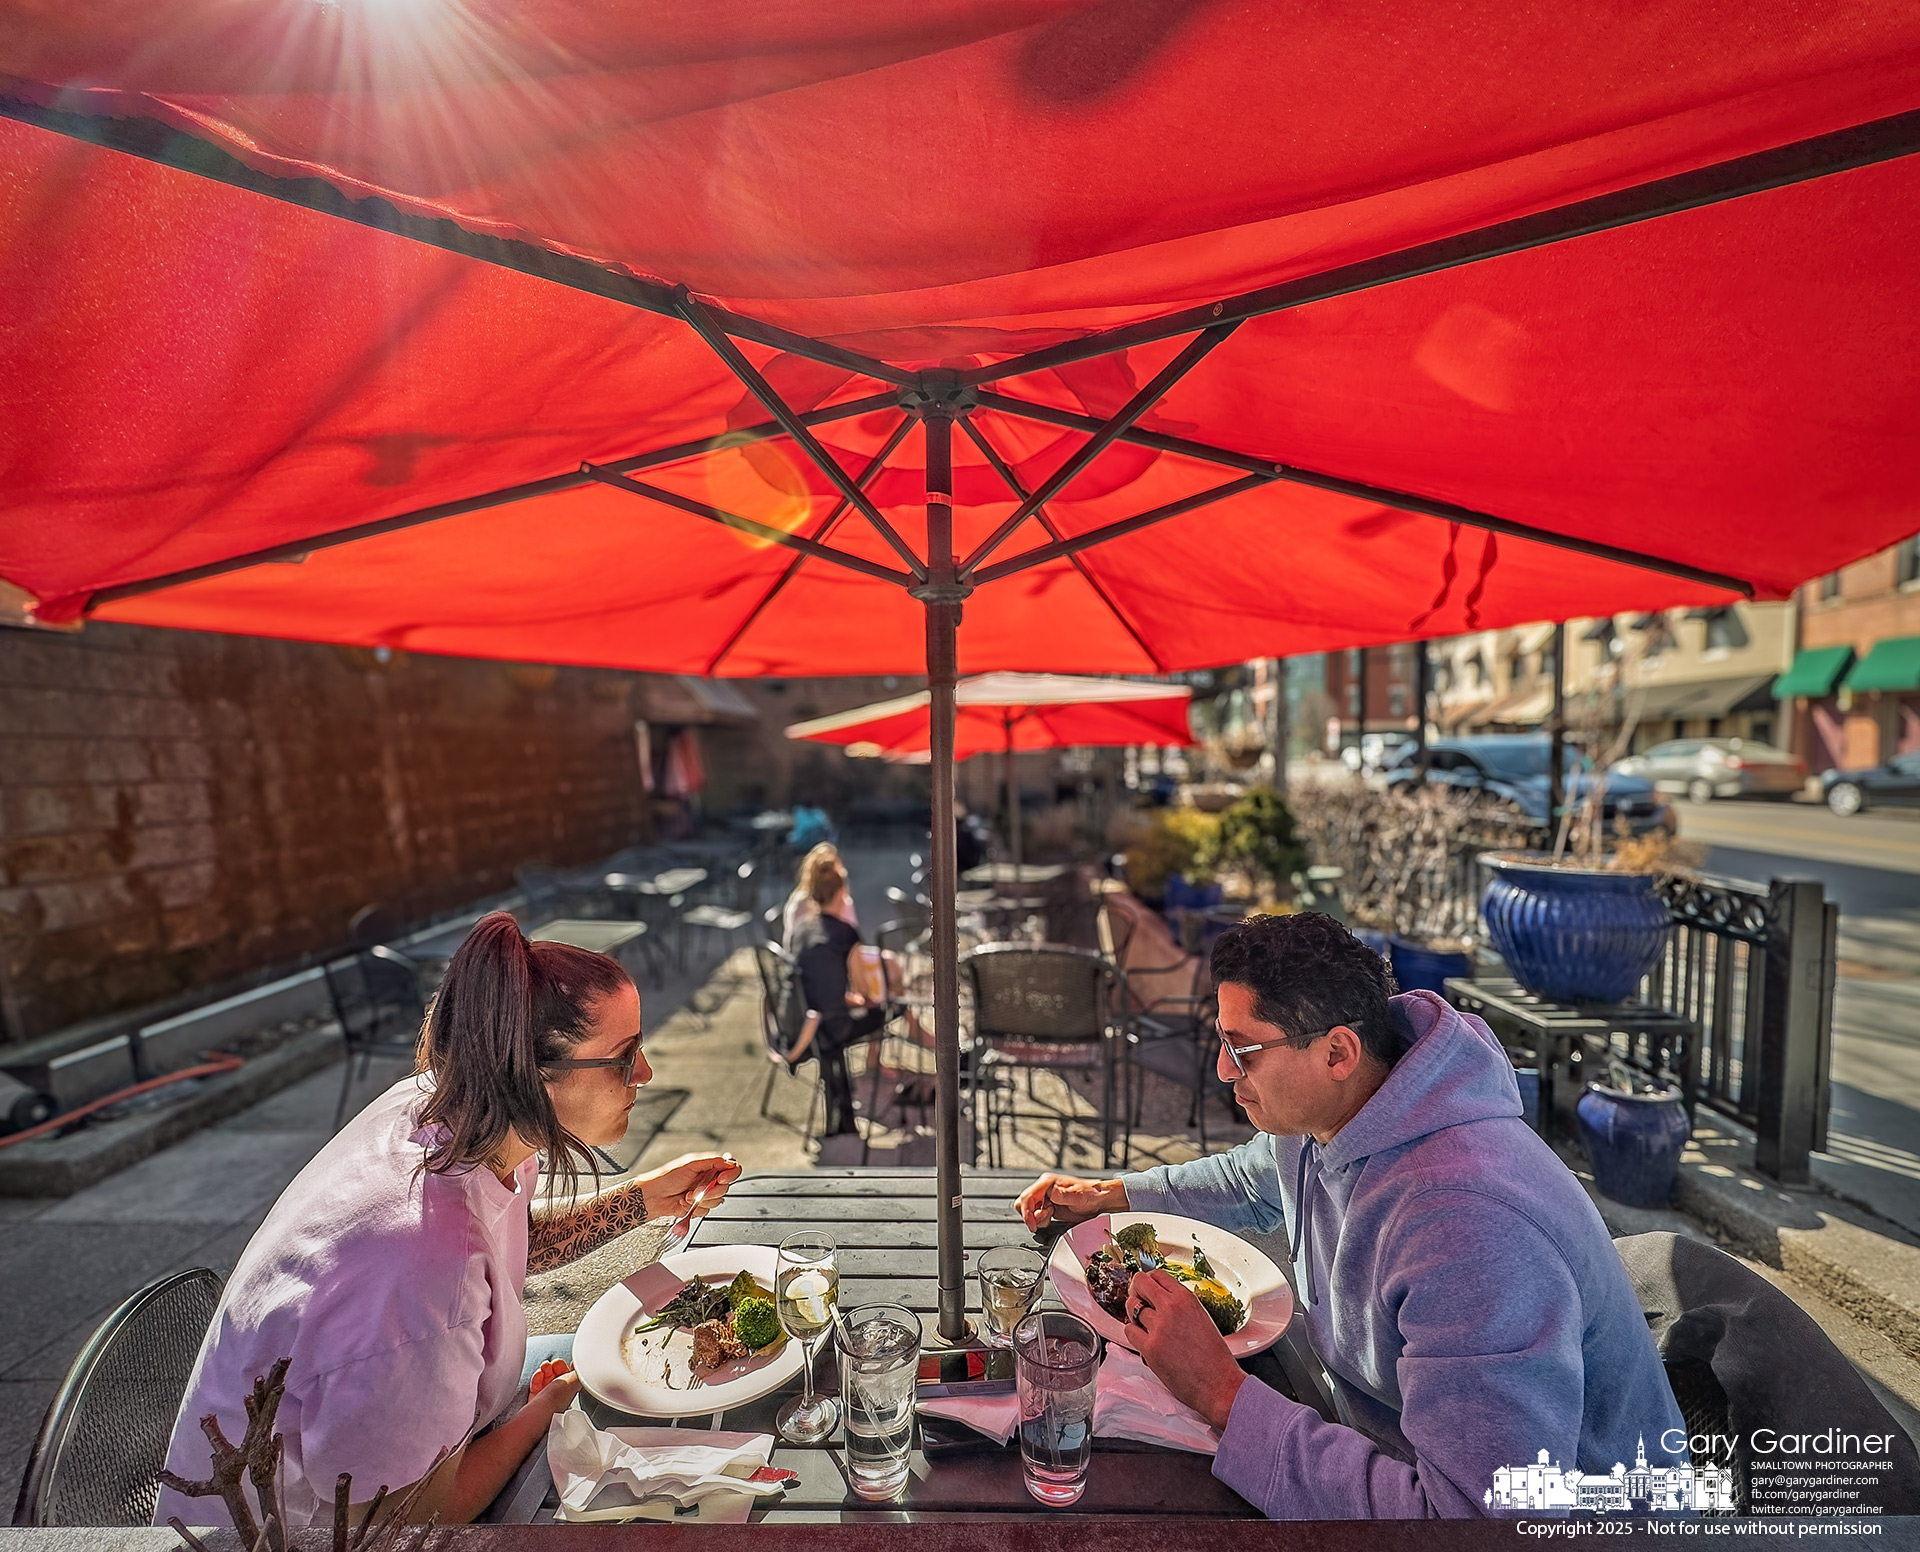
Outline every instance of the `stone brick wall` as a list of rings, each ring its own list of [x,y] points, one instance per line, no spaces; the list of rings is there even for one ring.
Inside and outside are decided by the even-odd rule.
[[[644,838],[651,820],[637,777],[630,674],[508,665],[245,638],[95,624],[78,636],[0,629],[0,1040],[19,1041],[92,1017],[307,960],[343,942],[353,912],[378,900],[418,917],[510,887],[516,863],[584,861]]]

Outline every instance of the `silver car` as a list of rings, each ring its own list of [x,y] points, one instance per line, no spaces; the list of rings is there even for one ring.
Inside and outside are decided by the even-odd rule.
[[[1671,739],[1616,763],[1615,769],[1650,780],[1659,792],[1684,793],[1695,803],[1705,803],[1717,798],[1748,797],[1791,798],[1806,785],[1807,769],[1804,762],[1790,753],[1767,744],[1736,738]]]

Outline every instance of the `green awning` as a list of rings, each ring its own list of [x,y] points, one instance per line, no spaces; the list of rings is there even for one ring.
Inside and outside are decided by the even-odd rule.
[[[1773,695],[1778,701],[1801,696],[1817,699],[1831,694],[1838,679],[1853,658],[1854,649],[1848,645],[1800,649],[1789,669],[1777,678],[1773,687]]]
[[[1903,692],[1920,690],[1920,635],[1883,640],[1876,643],[1867,656],[1857,663],[1847,677],[1845,687],[1854,692]]]

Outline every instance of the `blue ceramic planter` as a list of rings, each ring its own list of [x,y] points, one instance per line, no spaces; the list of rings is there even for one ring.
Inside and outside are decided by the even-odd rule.
[[[1395,980],[1402,992],[1423,989],[1444,995],[1444,982],[1451,977],[1467,977],[1473,973],[1473,960],[1469,953],[1457,951],[1440,951],[1394,934],[1389,943],[1389,960]]]
[[[1628,999],[1659,957],[1670,929],[1666,908],[1653,892],[1653,876],[1547,865],[1518,855],[1484,854],[1480,860],[1496,874],[1482,898],[1481,911],[1491,941],[1520,983],[1537,996],[1570,1003],[1616,1003]]]
[[[1611,1199],[1629,1206],[1652,1208],[1667,1206],[1676,1183],[1681,1152],[1691,1132],[1679,1091],[1671,1088],[1655,1094],[1631,1095],[1591,1083],[1576,1107],[1577,1123],[1601,1193]]]

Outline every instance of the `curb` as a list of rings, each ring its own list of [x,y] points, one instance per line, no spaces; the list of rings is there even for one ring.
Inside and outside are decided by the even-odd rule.
[[[0,1151],[0,1197],[62,1197],[72,1195],[210,1125],[228,1118],[342,1059],[337,1025],[307,1032],[251,1060],[236,1071],[206,1080],[197,1091],[175,1104],[83,1129],[73,1135],[26,1142]]]
[[[1702,1113],[1682,1159],[1674,1206],[1703,1223],[1740,1252],[1786,1273],[1892,1342],[1910,1357],[1920,1360],[1920,1241],[1897,1225],[1813,1187],[1783,1187],[1758,1175],[1744,1160],[1752,1157],[1751,1141],[1720,1120]]]

